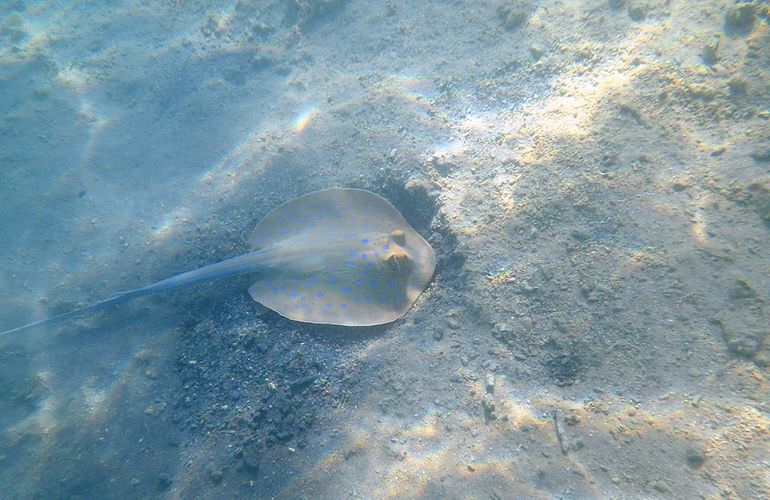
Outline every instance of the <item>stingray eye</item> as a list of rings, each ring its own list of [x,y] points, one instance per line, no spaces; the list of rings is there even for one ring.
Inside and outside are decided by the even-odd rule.
[[[394,230],[390,235],[393,241],[402,246],[406,245],[406,235],[404,231],[402,230]]]
[[[386,259],[387,264],[390,269],[398,273],[406,271],[408,268],[409,258],[407,254],[403,252],[394,252],[389,255]]]

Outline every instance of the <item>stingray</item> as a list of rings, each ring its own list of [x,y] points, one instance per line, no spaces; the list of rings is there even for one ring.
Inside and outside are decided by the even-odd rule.
[[[256,280],[248,290],[253,299],[281,315],[294,321],[347,326],[372,326],[391,322],[406,314],[431,279],[435,268],[435,254],[428,242],[412,228],[394,206],[380,196],[365,190],[336,188],[310,193],[284,203],[267,214],[258,224],[250,240],[251,252],[179,274],[146,286],[121,292],[88,306],[1,332],[3,335],[62,320],[136,298],[200,282],[247,273],[255,274]]]

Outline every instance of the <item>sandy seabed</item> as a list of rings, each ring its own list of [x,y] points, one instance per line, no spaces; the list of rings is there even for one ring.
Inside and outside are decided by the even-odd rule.
[[[332,186],[366,188],[388,198],[433,246],[439,259],[434,280],[405,318],[384,327],[356,329],[295,323],[259,309],[247,296],[248,276],[150,297],[58,326],[0,338],[0,481],[3,498],[769,498],[770,230],[770,7],[769,2],[626,0],[534,1],[176,0],[97,2],[9,0],[0,11],[0,330],[71,309],[245,251],[251,229],[270,209],[303,193]]]

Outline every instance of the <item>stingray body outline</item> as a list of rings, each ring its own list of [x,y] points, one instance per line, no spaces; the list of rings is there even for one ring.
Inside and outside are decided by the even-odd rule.
[[[269,212],[257,225],[250,241],[253,251],[176,275],[142,287],[121,292],[91,305],[0,332],[0,336],[61,321],[140,297],[197,283],[253,272],[258,279],[248,290],[252,298],[281,315],[295,321],[346,326],[373,326],[391,322],[405,315],[432,278],[436,263],[435,253],[429,243],[413,229],[393,205],[375,193],[356,188],[333,188],[312,192],[286,202]]]

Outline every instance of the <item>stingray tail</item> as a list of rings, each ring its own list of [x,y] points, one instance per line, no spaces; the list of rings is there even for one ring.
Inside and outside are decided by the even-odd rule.
[[[132,290],[123,292],[119,292],[109,298],[84,307],[29,323],[21,326],[0,332],[0,337],[42,326],[50,326],[66,320],[116,304],[129,300],[144,293],[138,294],[142,289]]]
[[[265,250],[259,250],[228,259],[190,271],[178,274],[152,284],[140,288],[119,292],[108,298],[85,307],[30,323],[11,329],[0,332],[0,337],[25,330],[46,325],[50,326],[59,322],[139,297],[177,288],[195,283],[217,279],[258,270],[263,263],[266,255],[271,254]]]

